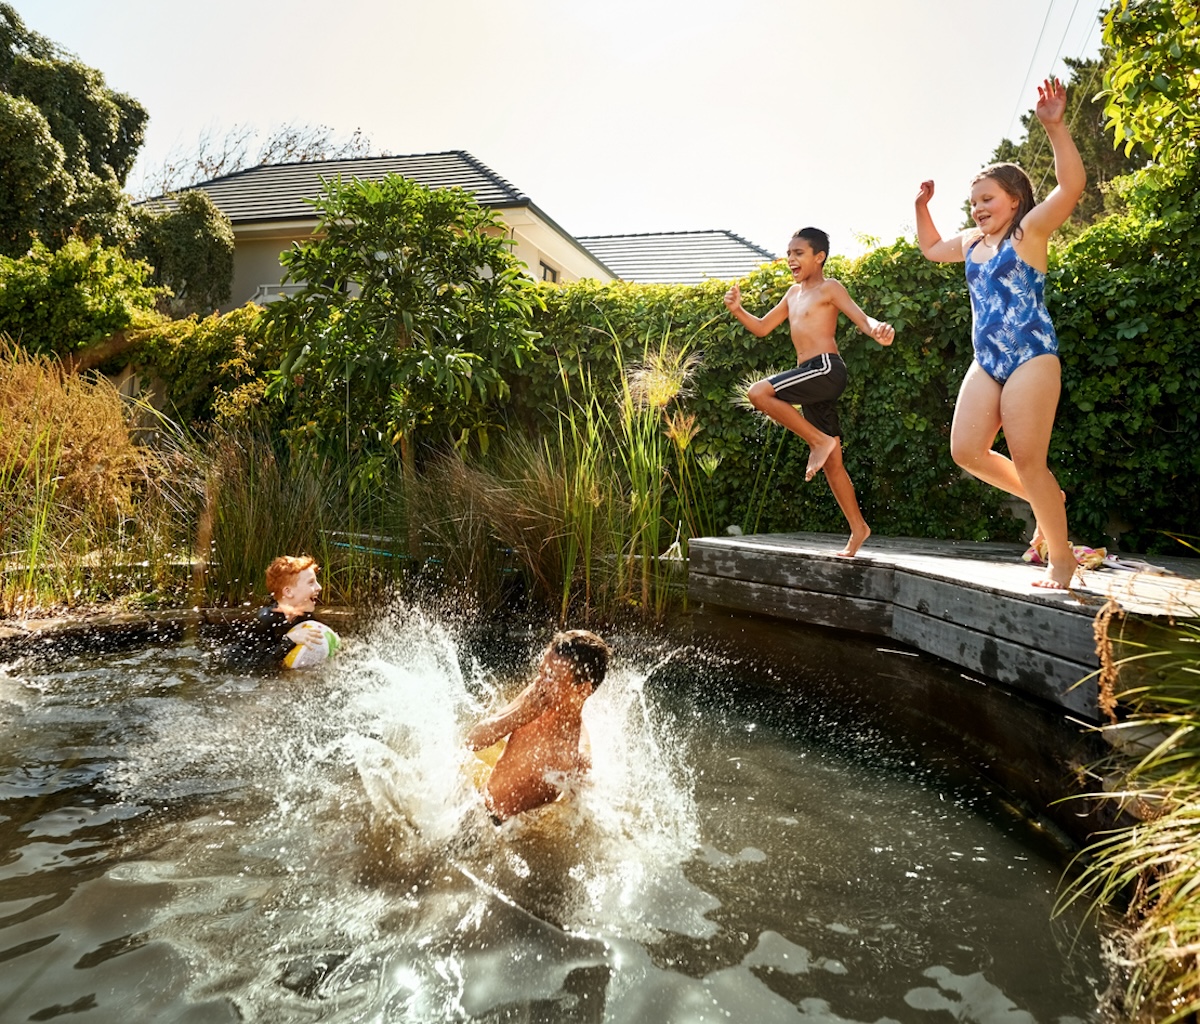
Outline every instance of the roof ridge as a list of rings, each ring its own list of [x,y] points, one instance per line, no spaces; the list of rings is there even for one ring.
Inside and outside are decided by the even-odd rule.
[[[455,156],[459,157],[507,188],[515,194],[519,194],[511,184],[502,179],[470,154],[462,150],[441,150],[414,154],[393,154],[359,157],[343,157],[285,161],[276,163],[258,163],[217,177],[194,182],[175,191],[183,191],[224,182],[260,171],[293,168],[306,168],[334,164],[360,164],[391,160],[408,160],[435,157]]]
[[[514,200],[521,200],[530,201],[530,197],[507,180],[499,175],[472,154],[464,150],[450,151],[458,155],[466,162],[470,164],[483,174],[488,177],[495,183],[509,192]]]
[[[779,258],[773,252],[728,229],[721,228],[717,229],[702,229],[647,232],[619,233],[603,235],[577,235],[580,240],[601,241],[608,239],[642,239],[679,236],[705,236],[722,235],[733,241],[740,243],[771,260]]]
[[[603,235],[581,235],[577,237],[587,237],[596,239],[603,238],[621,238],[654,237],[678,235],[721,234],[733,234],[725,229],[681,229],[683,230],[614,233]]]

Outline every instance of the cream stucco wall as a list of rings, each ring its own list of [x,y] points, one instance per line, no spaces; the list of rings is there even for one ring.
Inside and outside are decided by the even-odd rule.
[[[235,244],[234,271],[231,300],[234,305],[241,305],[255,298],[262,302],[263,292],[282,292],[280,284],[284,272],[279,257],[296,242],[303,242],[310,237],[314,223],[309,220],[274,224],[234,226]],[[531,277],[542,279],[541,262],[558,271],[559,284],[588,277],[603,281],[614,279],[595,259],[526,207],[516,207],[499,212],[515,244],[512,250],[517,259],[524,263]]]

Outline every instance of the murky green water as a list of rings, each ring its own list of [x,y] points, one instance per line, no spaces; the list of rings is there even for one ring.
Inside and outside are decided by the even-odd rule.
[[[463,728],[492,700],[518,687],[510,650],[484,666],[446,624],[410,612],[351,641],[344,657],[326,669],[275,677],[241,677],[216,670],[200,643],[0,667],[0,1021],[273,1021],[948,1022],[1065,1024],[1089,1019],[1104,981],[1095,930],[1050,917],[1062,865],[990,796],[885,737],[765,684],[762,672],[670,643],[615,637],[615,669],[587,707],[595,764],[592,778],[570,801],[495,829],[461,768]],[[525,664],[547,636],[519,642]]]

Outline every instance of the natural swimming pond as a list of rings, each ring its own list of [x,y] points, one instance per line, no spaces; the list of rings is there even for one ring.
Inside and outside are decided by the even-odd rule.
[[[103,655],[79,654],[0,665],[0,1021],[270,1021],[947,1022],[1066,1024],[1090,1019],[1105,982],[1095,927],[1051,916],[1064,858],[991,790],[909,740],[889,735],[825,698],[831,681],[787,662],[749,661],[666,637],[613,636],[615,667],[584,711],[593,741],[594,775],[570,801],[494,828],[462,768],[461,732],[499,693],[512,694],[549,634],[473,637],[450,623],[410,609],[352,638],[337,663],[304,673],[249,677],[219,671],[198,639]],[[913,673],[914,658],[839,637],[845,670]]]

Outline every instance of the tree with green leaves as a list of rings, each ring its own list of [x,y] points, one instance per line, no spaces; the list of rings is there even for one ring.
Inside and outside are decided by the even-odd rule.
[[[132,213],[138,236],[132,246],[132,253],[154,268],[151,281],[154,285],[169,288],[173,296],[166,303],[174,316],[209,313],[230,298],[234,264],[235,241],[231,223],[205,192],[192,189],[171,197],[171,201],[140,204]]]
[[[1146,164],[1145,155],[1135,146],[1127,152],[1114,149],[1113,132],[1105,126],[1108,120],[1099,92],[1103,78],[1107,55],[1102,55],[1101,59],[1084,60],[1065,58],[1071,74],[1067,83],[1067,111],[1065,117],[1084,163],[1088,178],[1087,188],[1068,221],[1060,230],[1063,236],[1072,237],[1108,212],[1110,201],[1106,197],[1111,181],[1120,176],[1131,172]],[[1034,112],[1030,109],[1020,119],[1026,134],[1018,143],[1004,138],[994,151],[991,162],[1014,162],[1029,174],[1037,196],[1042,198],[1056,186],[1053,155],[1044,131],[1037,124]]]
[[[10,3],[0,3],[0,252],[14,257],[26,251],[35,235],[52,248],[62,244],[72,233],[99,238],[108,244],[123,244],[130,239],[129,202],[122,190],[144,136],[148,113],[135,99],[107,88],[102,73],[79,62],[43,36],[28,30]]]
[[[1119,145],[1123,143],[1127,155],[1140,145],[1159,165],[1170,166],[1194,161],[1200,132],[1200,12],[1194,0],[1118,0],[1104,18],[1103,42],[1113,50],[1113,58],[1104,77],[1105,110]]]
[[[531,352],[536,334],[529,329],[531,311],[542,304],[537,284],[523,273],[497,216],[460,189],[430,189],[395,174],[380,181],[328,180],[315,204],[321,219],[312,240],[284,254],[285,280],[304,284],[302,291],[267,307],[268,329],[288,351],[268,393],[289,403],[298,439],[325,450],[340,449],[351,455],[379,456],[398,445],[410,473],[417,463],[414,443],[421,432],[433,443],[477,441],[484,448],[499,419],[499,405],[510,393],[503,371]]]

